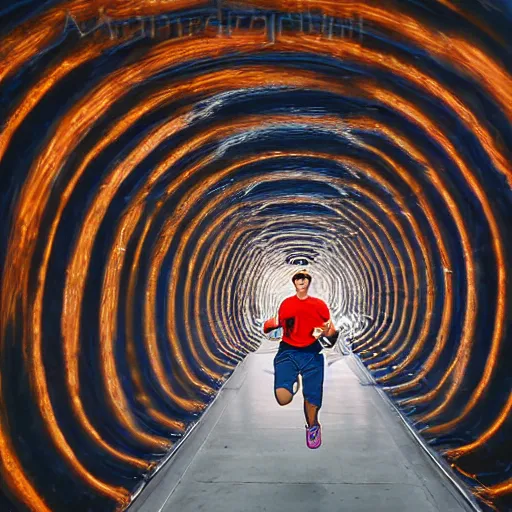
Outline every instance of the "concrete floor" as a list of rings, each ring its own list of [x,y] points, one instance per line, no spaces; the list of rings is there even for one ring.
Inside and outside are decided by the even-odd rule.
[[[130,508],[130,512],[197,512],[251,512],[376,511],[453,512],[473,510],[422,449],[400,420],[397,414],[357,370],[352,356],[344,357],[336,352],[326,355],[326,372],[323,407],[320,413],[323,442],[321,449],[309,450],[306,446],[301,392],[286,408],[278,406],[273,397],[273,359],[277,345],[266,341],[258,351],[250,355],[235,372],[198,425],[184,442],[180,448],[150,482]]]

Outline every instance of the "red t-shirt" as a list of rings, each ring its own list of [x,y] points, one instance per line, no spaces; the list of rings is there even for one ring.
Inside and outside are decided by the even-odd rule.
[[[324,323],[330,319],[330,313],[327,305],[323,300],[309,296],[304,299],[300,299],[295,295],[284,300],[279,309],[278,318],[279,326],[283,328],[283,333],[282,340],[291,345],[298,347],[305,347],[310,345],[315,342],[316,338],[312,334],[315,327],[322,327]]]

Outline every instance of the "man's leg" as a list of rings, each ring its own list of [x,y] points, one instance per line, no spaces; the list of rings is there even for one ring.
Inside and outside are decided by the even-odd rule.
[[[294,395],[293,388],[295,382],[298,376],[298,369],[294,361],[284,352],[278,352],[274,359],[274,373],[275,377],[274,382],[274,391],[277,402],[282,406],[288,405],[292,400]]]
[[[292,400],[293,399],[293,395],[291,392],[284,388],[278,388],[275,390],[275,394],[277,402],[282,406],[288,405]]]
[[[324,358],[323,354],[319,353],[313,355],[305,361],[304,367],[302,369],[303,382],[304,410],[305,416],[308,427],[318,425],[318,413],[321,407],[323,398],[324,364]]]
[[[315,425],[319,425],[318,420],[318,412],[320,408],[317,406],[308,402],[305,398],[304,400],[304,410],[307,426],[310,427]]]
[[[302,369],[303,381],[304,411],[306,419],[306,443],[309,448],[314,449],[319,448],[322,442],[321,437],[321,428],[318,419],[318,413],[322,405],[323,393],[324,367],[324,356],[319,353],[306,360]]]

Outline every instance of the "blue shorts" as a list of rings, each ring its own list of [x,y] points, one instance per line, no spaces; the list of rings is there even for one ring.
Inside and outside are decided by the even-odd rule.
[[[305,399],[311,404],[320,408],[322,404],[323,392],[324,370],[324,358],[323,354],[317,352],[305,351],[302,349],[288,349],[286,350],[279,350],[274,359],[274,369],[275,373],[274,390],[281,388],[287,389],[293,395],[293,386],[296,381],[299,374],[302,374],[303,395]]]

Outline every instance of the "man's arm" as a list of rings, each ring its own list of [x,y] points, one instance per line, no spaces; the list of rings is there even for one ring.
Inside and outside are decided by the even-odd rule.
[[[331,319],[328,320],[328,321],[323,324],[323,330],[322,335],[328,337],[333,335],[337,332],[335,327]]]
[[[336,329],[332,321],[329,309],[326,303],[321,300],[320,312],[321,317],[328,319],[322,325],[314,329],[313,336],[317,337],[324,336],[328,337],[332,336],[337,333]]]
[[[267,320],[264,324],[263,329],[264,333],[267,333],[279,327],[284,327],[286,318],[284,318],[285,314],[285,309],[284,305],[286,301],[283,301],[280,306],[278,312],[277,316]]]

